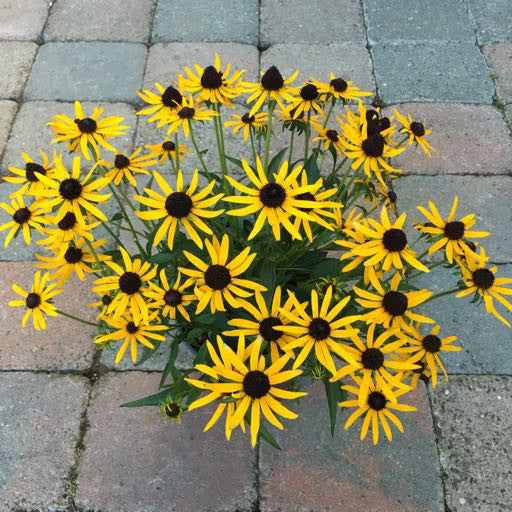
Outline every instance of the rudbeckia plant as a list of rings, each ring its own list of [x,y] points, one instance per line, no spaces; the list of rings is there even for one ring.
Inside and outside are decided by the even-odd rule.
[[[285,429],[288,421],[300,421],[300,398],[307,394],[310,380],[322,380],[333,434],[340,415],[345,428],[356,427],[364,439],[370,431],[374,444],[404,430],[403,417],[416,410],[408,394],[421,379],[435,387],[440,376],[448,377],[442,358],[445,352],[462,350],[464,343],[423,311],[424,305],[442,296],[471,301],[510,327],[512,279],[497,274],[481,242],[488,234],[455,195],[449,211],[434,197],[415,214],[400,212],[392,181],[404,172],[394,158],[407,150],[428,159],[434,151],[428,137],[435,128],[405,112],[368,107],[372,95],[336,72],[297,83],[298,70],[288,75],[271,65],[255,83],[218,56],[206,67],[192,63],[180,74],[137,93],[146,104],[139,112],[139,122],[149,122],[160,136],[158,143],[122,152],[119,139],[129,130],[121,118],[97,108],[87,113],[77,101],[74,120],[58,112],[48,121],[56,145],[52,156],[20,153],[19,161],[4,179],[20,188],[1,200],[6,250],[15,238],[29,245],[37,240],[36,268],[33,284],[11,284],[18,298],[8,304],[23,309],[23,327],[32,319],[35,329],[52,329],[52,316],[65,315],[94,328],[93,341],[99,351],[115,350],[115,365],[127,356],[136,367],[155,355],[157,349],[165,354],[159,390],[123,405],[159,407],[168,427],[206,406],[212,411],[205,431],[221,421],[227,438],[245,433],[253,447],[260,439],[278,447],[273,431]],[[63,311],[53,303],[68,278],[75,274],[96,298],[89,306],[96,309],[96,321],[84,321],[79,311]],[[451,269],[454,282],[438,294],[414,281],[441,266]],[[196,135],[198,128],[212,130],[213,147],[204,147]],[[227,153],[225,135],[238,139],[241,156]],[[194,358],[187,368],[176,361],[184,349]],[[230,114],[234,99],[247,105],[245,113]],[[285,145],[271,152],[271,141],[279,133]],[[206,150],[218,157],[217,164],[205,164]],[[190,164],[190,155],[197,155],[198,169]],[[108,203],[115,207],[107,216]]]

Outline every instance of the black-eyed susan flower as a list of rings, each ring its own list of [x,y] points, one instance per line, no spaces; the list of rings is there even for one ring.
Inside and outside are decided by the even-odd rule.
[[[416,411],[415,407],[406,404],[393,402],[389,400],[382,388],[370,381],[369,392],[367,396],[366,402],[362,407],[357,399],[346,400],[338,403],[340,407],[358,408],[349,416],[343,428],[348,429],[360,416],[364,415],[364,419],[361,428],[360,439],[364,440],[371,424],[373,443],[377,445],[379,438],[379,424],[381,425],[384,432],[390,442],[392,439],[392,434],[388,419],[403,433],[404,429],[400,420],[392,411],[397,410],[403,412],[411,412]],[[357,386],[350,385],[345,385],[341,388],[352,394],[357,396],[359,392],[358,386],[362,384],[359,376],[352,376]],[[404,390],[397,390],[394,395],[398,397],[407,392]]]
[[[289,320],[280,310],[290,311],[292,306],[292,301],[290,297],[281,306],[282,298],[281,286],[277,286],[273,295],[270,307],[268,307],[263,295],[258,291],[255,292],[256,306],[248,302],[244,303],[244,309],[251,315],[252,319],[242,318],[235,318],[228,321],[228,324],[236,329],[222,332],[224,336],[259,336],[270,345],[271,358],[273,362],[280,357],[280,350],[284,352],[284,347],[295,339],[295,337],[284,332],[275,329],[275,327],[288,324]]]
[[[349,375],[359,373],[362,378],[359,388],[358,401],[362,407],[366,401],[372,380],[376,382],[378,387],[384,390],[389,399],[396,403],[397,399],[393,391],[394,387],[409,390],[409,386],[401,382],[401,377],[393,372],[416,369],[417,365],[412,359],[403,361],[394,360],[392,356],[407,342],[403,339],[396,339],[397,331],[387,330],[376,336],[375,332],[376,324],[371,324],[368,329],[365,344],[357,335],[352,338],[353,346],[347,346],[345,350],[349,351],[355,363],[351,363],[340,369],[331,377],[331,383]],[[393,336],[395,339],[387,343]]]
[[[100,308],[100,311],[97,317],[98,319],[101,318],[107,314],[108,307],[109,307],[113,300],[113,295],[109,293],[108,294],[104,294],[99,300],[92,303],[88,304],[88,306],[93,307]]]
[[[391,209],[394,210],[396,209],[397,194],[389,187],[386,185],[381,184],[383,183],[378,183],[375,189],[380,199],[382,205]]]
[[[313,138],[312,140],[313,142],[320,141],[325,151],[331,148],[335,149],[341,155],[344,151],[344,147],[341,141],[343,135],[338,131],[332,128],[324,127],[319,123],[314,120],[310,121],[311,125],[315,128],[319,135]]]
[[[79,239],[72,245],[63,245],[59,247],[49,247],[50,251],[53,252],[54,256],[47,256],[36,254],[36,258],[42,263],[36,263],[36,267],[46,269],[54,269],[50,279],[58,279],[58,285],[61,286],[66,282],[73,273],[76,273],[80,280],[85,280],[85,274],[94,272],[95,270],[92,265],[96,262],[96,257],[100,262],[110,260],[111,256],[99,254],[96,250],[103,246],[108,241],[104,239],[91,242],[93,248],[96,252],[96,256],[92,253],[88,245],[85,245],[85,239]]]
[[[437,366],[441,369],[447,380],[448,375],[440,357],[440,352],[449,352],[460,351],[461,347],[451,344],[458,338],[455,336],[450,336],[443,338],[438,337],[440,329],[439,325],[434,326],[430,333],[426,335],[421,334],[420,327],[412,324],[408,332],[398,334],[399,338],[409,345],[401,347],[396,351],[408,357],[410,361],[420,364],[420,368],[424,371],[426,366],[430,371],[432,379],[432,387],[435,388],[437,384]]]
[[[6,237],[4,245],[6,248],[12,239],[18,232],[21,229],[25,243],[30,246],[31,240],[31,229],[35,229],[41,233],[45,232],[42,224],[46,219],[47,208],[39,208],[40,203],[36,202],[26,207],[23,197],[20,195],[11,200],[11,205],[4,203],[0,203],[0,207],[11,216],[11,220],[0,226],[0,232],[6,230],[10,230]]]
[[[180,424],[181,423],[184,410],[183,406],[177,401],[173,400],[170,396],[164,402],[160,403],[159,408],[163,418],[165,422],[170,420],[176,422]]]
[[[332,71],[329,76],[329,82],[325,83],[314,79],[312,82],[321,94],[328,94],[337,99],[348,100],[357,100],[363,97],[372,95],[372,92],[366,92],[361,90],[350,81],[347,81],[340,77],[336,77]]]
[[[245,112],[243,115],[231,114],[232,120],[224,122],[226,128],[233,127],[233,134],[236,135],[241,129],[245,143],[249,138],[251,129],[261,130],[265,124],[268,116],[267,112],[260,112],[253,115]]]
[[[56,115],[48,124],[52,129],[54,133],[54,138],[51,142],[68,142],[67,147],[71,152],[80,151],[88,161],[92,158],[88,147],[89,143],[93,148],[97,159],[100,159],[100,146],[110,151],[114,151],[114,148],[106,140],[117,136],[124,135],[129,126],[121,125],[124,118],[117,116],[111,116],[100,119],[104,109],[99,107],[94,107],[93,114],[89,117],[85,116],[80,102],[75,101],[74,107],[75,111],[75,119],[73,120],[65,114]]]
[[[200,380],[185,379],[191,384],[199,388],[219,393],[229,393],[240,402],[231,418],[230,425],[233,429],[243,422],[246,414],[250,410],[250,421],[251,445],[255,446],[261,422],[261,413],[273,425],[280,429],[284,428],[281,422],[276,418],[275,414],[290,419],[296,419],[297,415],[282,405],[276,398],[287,399],[295,399],[306,395],[306,392],[288,391],[275,386],[291,380],[301,374],[301,370],[282,370],[290,358],[290,354],[286,354],[266,368],[265,357],[260,354],[261,340],[257,339],[253,344],[247,366],[229,347],[225,346],[225,353],[232,368],[215,367],[215,373],[224,378],[225,382],[217,382],[211,383]]]
[[[117,320],[129,307],[135,321],[138,325],[142,318],[144,322],[149,323],[149,314],[148,305],[145,300],[145,296],[149,288],[143,286],[156,276],[157,271],[157,267],[152,265],[148,262],[143,262],[139,259],[132,259],[125,249],[120,246],[120,250],[123,260],[124,268],[112,261],[104,261],[117,275],[112,276],[108,276],[97,279],[94,283],[93,291],[101,295],[108,294],[115,291],[115,295],[106,312]]]
[[[393,111],[403,128],[399,132],[409,135],[408,142],[409,145],[413,144],[414,142],[420,146],[426,155],[431,156],[431,151],[435,151],[434,149],[425,137],[431,134],[432,130],[426,128],[422,122],[414,121],[409,113],[406,117],[402,115],[395,109]]]
[[[120,153],[116,150],[114,153],[115,157],[112,162],[103,160],[99,161],[101,165],[108,169],[104,176],[116,185],[120,184],[123,178],[126,178],[134,187],[138,186],[133,174],[138,173],[148,175],[150,174],[146,168],[154,165],[158,162],[153,159],[151,155],[144,155],[138,156],[143,148],[139,148],[129,156]]]
[[[22,185],[18,190],[10,195],[10,197],[24,194],[37,196],[41,189],[45,189],[45,185],[37,177],[36,173],[46,175],[51,178],[53,177],[53,161],[50,162],[45,152],[39,150],[41,157],[40,163],[33,160],[27,153],[23,152],[22,157],[25,162],[24,168],[13,166],[7,168],[15,176],[5,176],[4,179],[6,182]]]
[[[166,137],[163,143],[158,144],[154,145],[146,145],[145,147],[151,151],[148,153],[148,157],[154,158],[158,158],[161,165],[165,163],[165,161],[169,160],[176,161],[177,155],[176,147],[175,143]],[[192,153],[188,150],[186,146],[182,144],[178,144],[178,156],[180,161],[182,160],[184,155],[192,155]]]
[[[486,268],[486,263],[487,259],[485,249],[480,246],[480,253],[478,262],[471,258],[467,258],[466,262],[467,266],[461,266],[463,278],[466,289],[456,294],[455,297],[463,297],[473,293],[478,296],[482,297],[487,312],[493,315],[510,328],[511,326],[510,322],[500,315],[494,306],[493,299],[495,299],[507,309],[512,312],[512,304],[501,295],[512,295],[512,288],[508,288],[504,286],[512,283],[512,278],[496,277],[497,266]]]
[[[74,213],[78,221],[82,226],[86,225],[82,210],[105,222],[108,218],[99,210],[95,204],[105,202],[110,198],[111,194],[102,195],[97,192],[109,184],[109,179],[104,177],[92,180],[95,167],[94,165],[86,176],[80,181],[80,156],[74,157],[71,175],[64,166],[61,158],[55,156],[55,176],[51,178],[38,174],[39,178],[46,186],[37,197],[40,201],[42,208],[52,209],[59,207],[56,217],[57,223],[69,212]]]
[[[348,295],[331,308],[332,294],[332,287],[328,287],[320,305],[317,290],[311,290],[310,315],[299,302],[293,293],[289,292],[292,302],[293,308],[291,312],[284,309],[280,310],[283,315],[290,320],[289,324],[275,327],[276,330],[281,330],[285,333],[296,337],[293,341],[284,347],[285,352],[299,347],[300,350],[293,364],[293,368],[298,368],[313,350],[318,361],[334,375],[336,370],[332,354],[333,353],[349,362],[354,363],[350,354],[339,340],[353,338],[360,330],[352,327],[352,323],[360,319],[360,315],[354,315],[337,318],[351,299]]]
[[[48,238],[36,242],[39,244],[53,246],[68,246],[71,241],[78,241],[81,237],[93,242],[94,237],[91,231],[102,223],[99,221],[81,225],[78,221],[74,213],[68,211],[61,219],[57,221],[56,217],[47,216],[43,222],[47,225],[43,229]]]
[[[458,205],[458,196],[455,196],[450,212],[446,220],[441,216],[435,204],[431,200],[429,203],[430,211],[421,206],[416,207],[428,220],[430,224],[418,224],[414,227],[421,232],[431,235],[435,241],[428,251],[431,254],[444,247],[447,260],[452,263],[455,256],[460,256],[476,258],[477,254],[469,247],[467,239],[487,237],[491,233],[484,231],[472,231],[471,229],[476,222],[475,218],[475,214],[469,214],[463,217],[459,220],[456,220],[456,212]]]
[[[145,88],[142,92],[137,91],[137,93],[142,100],[150,105],[137,112],[137,115],[147,115],[151,116],[148,120],[148,122],[152,122],[158,120],[162,117],[167,115],[172,111],[182,105],[183,97],[180,91],[170,84],[166,89],[159,83],[154,83],[158,93],[157,94]]]
[[[179,84],[184,92],[190,92],[194,94],[198,100],[206,101],[211,103],[230,104],[232,100],[241,94],[244,90],[240,84],[240,80],[245,70],[241,70],[233,72],[230,77],[231,68],[231,64],[227,63],[223,72],[219,55],[216,52],[214,65],[210,65],[204,68],[196,64],[194,65],[196,73],[187,67],[183,67],[187,76],[179,75]]]
[[[247,103],[255,102],[250,111],[250,115],[255,114],[261,107],[267,99],[276,101],[283,111],[287,109],[284,102],[290,103],[294,101],[294,88],[290,86],[297,76],[299,71],[295,71],[289,78],[285,79],[276,66],[272,66],[263,72],[259,82],[255,83],[243,83],[247,92],[252,93],[247,99]]]
[[[319,114],[323,113],[322,105],[323,99],[316,85],[312,83],[308,82],[296,91],[298,96],[293,99],[289,108],[293,109],[293,119],[297,119],[304,113],[308,113],[312,110],[316,110]]]
[[[190,184],[185,191],[182,172],[178,171],[175,191],[169,184],[157,171],[152,171],[155,180],[165,195],[164,196],[146,187],[144,191],[148,197],[139,195],[133,197],[138,201],[151,209],[136,212],[137,216],[144,220],[157,220],[164,219],[155,234],[153,242],[154,246],[158,245],[166,234],[168,247],[172,250],[174,245],[174,239],[177,227],[182,225],[195,243],[202,249],[204,243],[195,228],[212,236],[213,230],[201,219],[218,217],[225,210],[210,210],[209,208],[216,205],[223,193],[208,197],[216,182],[212,181],[204,188],[196,192],[199,178],[196,168]]]
[[[51,302],[54,297],[63,291],[57,288],[57,283],[53,283],[47,284],[50,279],[48,271],[41,278],[41,271],[35,272],[34,282],[29,293],[14,283],[11,288],[19,295],[23,297],[23,300],[13,300],[8,303],[8,306],[28,308],[22,319],[22,326],[25,327],[28,320],[32,315],[33,324],[36,330],[42,330],[46,329],[46,322],[43,314],[50,316],[58,316],[57,308]]]
[[[153,282],[149,282],[150,290],[147,291],[146,296],[154,301],[151,307],[156,307],[160,310],[163,317],[168,317],[175,320],[177,311],[190,323],[190,317],[185,308],[198,298],[192,293],[186,293],[185,290],[191,286],[193,282],[191,278],[181,283],[181,275],[178,276],[171,287],[166,275],[165,269],[162,269],[159,274],[161,287],[157,285]]]
[[[236,297],[246,298],[250,297],[254,291],[266,291],[265,287],[251,280],[243,279],[239,276],[247,270],[254,260],[256,253],[251,254],[249,246],[228,263],[229,251],[229,238],[226,233],[222,238],[221,242],[214,236],[211,241],[204,241],[212,263],[208,264],[187,251],[183,251],[186,257],[197,269],[179,268],[180,272],[194,279],[195,293],[199,300],[196,310],[197,315],[209,305],[212,313],[225,310],[223,298],[233,308],[245,307],[245,301],[241,301]],[[243,288],[251,290],[249,293]]]
[[[376,293],[367,291],[356,286],[353,289],[359,297],[355,299],[364,309],[371,309],[362,318],[368,323],[382,324],[385,328],[409,330],[410,326],[407,319],[421,323],[434,323],[433,320],[425,316],[413,312],[412,309],[424,302],[432,296],[432,292],[426,289],[408,292],[398,290],[401,280],[401,275],[397,272],[393,277],[391,281],[390,289],[386,291],[378,281],[372,283],[376,289]]]
[[[100,344],[112,341],[122,341],[115,358],[116,366],[121,360],[129,346],[133,365],[137,360],[137,347],[139,343],[151,349],[156,348],[150,340],[155,340],[160,342],[165,340],[165,336],[157,332],[167,330],[168,326],[152,323],[158,320],[158,312],[154,311],[147,319],[141,318],[136,318],[130,313],[125,313],[124,315],[111,317],[103,316],[102,319],[109,325],[115,329],[110,333],[96,337],[95,343]]]
[[[186,138],[189,138],[190,126],[192,122],[202,122],[211,120],[213,117],[218,115],[218,113],[212,110],[206,110],[201,103],[195,101],[193,97],[189,95],[189,98],[184,98],[182,104],[175,109],[170,111],[165,117],[160,117],[158,125],[159,128],[165,125],[169,125],[167,132],[169,134],[177,131],[181,127]]]
[[[297,131],[298,133],[302,133],[307,127],[311,122],[313,118],[310,117],[309,121],[305,118],[304,113],[299,114],[296,118],[294,117],[295,113],[295,109],[289,108],[284,109],[275,109],[273,112],[276,116],[283,124],[283,129],[287,128],[293,131]]]
[[[243,216],[260,212],[248,239],[254,238],[261,230],[267,220],[277,241],[281,239],[281,225],[288,231],[293,238],[301,239],[301,236],[290,220],[290,214],[306,220],[313,220],[313,218],[300,208],[323,208],[323,203],[300,199],[296,196],[308,193],[314,193],[321,187],[321,182],[305,186],[294,187],[296,179],[303,168],[299,165],[288,174],[288,161],[284,161],[278,173],[274,175],[275,182],[269,182],[265,174],[261,162],[258,157],[256,161],[257,175],[245,160],[242,161],[243,168],[252,183],[257,188],[250,188],[238,182],[229,176],[224,176],[231,185],[245,195],[225,197],[223,200],[228,202],[246,204],[244,208],[226,211],[228,215]]]

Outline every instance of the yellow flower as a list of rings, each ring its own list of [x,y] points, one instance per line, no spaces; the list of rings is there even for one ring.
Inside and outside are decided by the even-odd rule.
[[[184,250],[184,255],[198,270],[179,267],[180,272],[194,279],[195,293],[199,299],[196,314],[201,312],[210,304],[210,312],[225,311],[224,298],[232,308],[245,307],[245,301],[241,301],[235,297],[247,298],[251,296],[253,292],[248,292],[242,288],[247,288],[252,291],[266,291],[266,288],[252,281],[238,277],[247,270],[254,260],[256,253],[250,253],[250,246],[245,249],[228,264],[229,248],[229,236],[224,234],[220,243],[215,235],[211,242],[206,239],[205,244],[211,260],[210,266],[196,256]]]
[[[294,98],[291,102],[290,108],[294,110],[293,119],[296,119],[304,113],[309,113],[312,109],[316,110],[319,114],[323,114],[321,103],[323,102],[323,98],[318,89],[313,83],[308,82],[295,92],[298,93],[298,97]]]
[[[23,300],[13,300],[8,303],[9,306],[18,307],[26,307],[27,310],[22,320],[22,326],[25,327],[30,316],[32,315],[33,324],[36,330],[42,330],[46,329],[46,322],[43,313],[50,316],[58,316],[57,308],[51,303],[51,299],[63,291],[56,288],[57,284],[53,283],[46,285],[50,279],[48,271],[41,277],[41,271],[36,271],[35,276],[34,283],[31,288],[31,292],[27,292],[17,285],[13,283],[12,288],[18,295],[23,296]]]
[[[193,279],[189,279],[180,285],[181,278],[180,274],[171,288],[166,275],[165,269],[160,270],[160,277],[161,287],[152,282],[149,282],[150,290],[147,291],[146,296],[154,301],[151,306],[161,308],[161,313],[163,317],[168,317],[172,319],[176,318],[177,310],[186,320],[190,322],[190,318],[185,308],[198,298],[193,294],[185,294],[184,291],[193,284]]]
[[[137,201],[151,209],[143,211],[137,211],[136,215],[144,220],[157,220],[165,218],[159,227],[154,237],[153,243],[154,247],[159,244],[166,234],[168,246],[172,251],[174,244],[174,238],[177,227],[181,224],[199,248],[203,248],[203,243],[194,226],[203,232],[212,235],[213,231],[201,218],[213,218],[222,214],[225,210],[211,210],[207,209],[216,204],[224,194],[220,194],[207,198],[217,182],[212,182],[202,190],[196,192],[199,176],[196,168],[189,187],[184,192],[183,176],[181,171],[178,172],[176,187],[176,192],[157,171],[153,171],[153,175],[157,183],[165,195],[165,197],[146,187],[144,191],[149,197],[138,195],[133,196]]]
[[[293,370],[281,371],[289,360],[290,356],[286,354],[266,368],[265,357],[260,355],[261,339],[253,343],[248,366],[227,346],[223,347],[225,357],[230,362],[230,367],[225,366],[216,366],[214,373],[224,378],[225,382],[217,382],[211,383],[200,380],[188,379],[185,380],[191,384],[201,389],[209,390],[214,393],[212,400],[220,397],[222,393],[231,393],[233,397],[240,401],[230,421],[230,427],[234,428],[243,422],[246,414],[250,407],[250,421],[251,445],[255,446],[261,422],[260,413],[273,425],[280,429],[284,428],[281,422],[276,418],[275,413],[289,419],[296,419],[297,415],[282,405],[275,397],[283,399],[293,399],[305,396],[306,392],[294,392],[281,389],[275,386],[292,379],[301,374],[302,370]]]
[[[400,133],[409,134],[408,143],[410,145],[416,142],[429,157],[431,157],[431,151],[435,151],[431,144],[427,141],[425,137],[431,134],[433,130],[426,129],[423,123],[413,120],[410,114],[407,114],[407,118],[403,116],[394,108],[394,113],[403,127],[400,131]]]
[[[345,407],[358,408],[349,416],[343,428],[348,429],[360,416],[365,415],[363,422],[360,437],[361,440],[365,439],[371,423],[373,443],[377,445],[379,438],[379,422],[382,427],[385,434],[390,442],[392,439],[392,434],[388,419],[403,433],[404,429],[400,420],[391,410],[396,410],[404,412],[411,412],[416,410],[415,407],[401,403],[392,402],[386,395],[383,389],[371,382],[369,383],[369,393],[365,404],[360,406],[359,401],[355,399],[339,402],[339,407]],[[343,385],[341,388],[357,396],[360,390],[356,386],[350,385]],[[361,379],[356,376],[351,376],[357,385],[361,386]],[[404,394],[406,390],[397,390],[394,395],[398,397]]]
[[[172,160],[174,163],[176,160],[176,147],[175,143],[170,140],[169,137],[166,137],[163,143],[154,145],[146,145],[145,147],[150,150],[148,157],[155,158],[159,158],[159,163],[162,165],[167,160]],[[193,155],[183,144],[178,144],[178,152],[179,160],[181,161],[184,155]]]
[[[101,221],[81,225],[78,221],[74,213],[68,211],[59,221],[54,217],[47,216],[43,221],[46,225],[55,226],[55,228],[51,228],[47,227],[43,228],[44,233],[48,235],[48,239],[36,241],[39,244],[59,247],[63,246],[68,247],[71,241],[78,241],[81,237],[90,241],[94,241],[94,236],[90,231],[100,225]]]
[[[114,162],[100,161],[100,165],[110,169],[103,175],[116,185],[119,185],[124,176],[135,188],[138,185],[132,173],[141,173],[146,175],[150,174],[148,170],[144,168],[157,164],[157,160],[152,160],[152,155],[146,155],[138,156],[142,149],[143,148],[139,148],[129,156],[126,156],[115,151],[115,157]]]
[[[325,83],[315,80],[311,81],[313,83],[321,94],[329,94],[336,99],[349,100],[359,100],[360,97],[371,96],[372,92],[361,91],[357,86],[353,86],[351,81],[347,81],[339,77],[337,79],[332,71],[329,76],[329,83]]]
[[[141,318],[135,318],[131,313],[127,313],[122,316],[106,317],[101,318],[116,330],[108,334],[97,337],[95,341],[97,345],[111,341],[123,341],[117,353],[115,360],[116,365],[120,362],[129,346],[130,346],[131,358],[133,365],[137,360],[137,342],[151,349],[155,348],[152,342],[147,339],[160,341],[164,341],[166,337],[154,331],[160,331],[167,330],[169,326],[155,324],[151,324],[158,316],[158,312],[153,312],[147,319]]]
[[[318,141],[322,142],[323,148],[326,152],[329,148],[333,148],[340,154],[344,154],[344,147],[342,143],[342,136],[339,131],[331,128],[324,127],[319,123],[314,120],[309,121],[311,124],[319,134],[318,136],[313,138],[312,141],[314,142]]]
[[[265,123],[267,119],[268,115],[264,112],[260,112],[253,115],[246,113],[242,115],[232,114],[233,120],[224,122],[224,125],[226,128],[233,127],[233,134],[235,135],[241,130],[243,130],[244,141],[247,142],[252,127],[256,130],[261,130]]]
[[[197,95],[197,99],[213,103],[218,103],[230,105],[232,100],[238,96],[243,92],[243,88],[238,83],[245,70],[236,71],[230,77],[231,63],[227,63],[223,72],[219,55],[215,53],[215,65],[210,65],[205,68],[195,64],[196,75],[189,67],[184,67],[187,76],[179,75],[179,81],[180,87],[186,92],[190,92]]]
[[[171,420],[181,424],[184,409],[180,404],[169,397],[163,402],[159,406],[160,410],[165,421]]]
[[[67,146],[70,151],[80,151],[88,161],[91,157],[88,147],[89,143],[94,148],[96,159],[100,159],[100,152],[99,145],[110,151],[114,151],[114,148],[105,140],[117,136],[124,135],[129,126],[125,126],[120,124],[125,118],[117,116],[110,116],[100,120],[102,114],[105,109],[95,107],[93,113],[90,117],[86,117],[79,101],[75,101],[74,107],[76,116],[74,120],[64,114],[56,115],[48,124],[52,129],[54,133],[54,138],[51,143],[69,141]]]
[[[155,86],[159,93],[157,94],[144,88],[143,92],[136,91],[137,93],[142,100],[151,105],[137,112],[137,115],[153,115],[148,120],[149,123],[160,119],[161,117],[169,114],[183,104],[183,97],[180,91],[171,85],[165,88],[159,83],[155,83]]]
[[[41,223],[45,223],[47,208],[39,208],[41,205],[38,201],[27,207],[21,195],[11,200],[11,207],[6,203],[0,203],[0,207],[8,213],[11,217],[10,221],[0,226],[0,232],[9,229],[10,230],[6,237],[4,246],[7,247],[20,228],[22,230],[25,243],[30,246],[31,240],[31,227],[44,234],[44,229]]]

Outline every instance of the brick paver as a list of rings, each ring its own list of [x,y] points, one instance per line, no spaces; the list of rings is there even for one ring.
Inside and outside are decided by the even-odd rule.
[[[141,86],[146,56],[146,48],[143,44],[129,43],[77,42],[79,43],[48,43],[40,47],[25,92],[25,100],[57,100],[72,101],[77,100],[121,101],[132,102],[136,101],[136,90]],[[57,75],[60,79],[56,80]]]
[[[400,415],[405,431],[404,435],[395,430],[391,444],[384,440],[375,448],[368,437],[363,443],[359,439],[360,420],[347,431],[342,429],[348,415],[347,411],[340,412],[334,441],[331,436],[329,418],[323,385],[316,382],[309,390],[309,396],[290,407],[300,415],[298,419],[287,422],[284,432],[277,432],[276,437],[282,448],[280,452],[262,443],[260,449],[260,491],[262,512],[329,511],[359,512],[363,510],[383,512],[444,512],[439,462],[434,440],[432,421],[426,390],[422,383],[403,401],[419,408],[417,412]]]
[[[497,97],[503,102],[508,103],[512,102],[512,43],[499,43],[493,45],[485,46],[483,49],[484,56],[486,57],[488,63],[492,70],[495,81]]]
[[[509,0],[467,0],[469,11],[475,22],[478,42],[482,44],[501,41],[512,41],[512,11]]]
[[[51,375],[13,372],[7,373],[0,373],[0,386],[2,390],[0,397],[0,458],[2,462],[0,472],[0,511],[17,511],[26,510],[49,511],[66,510],[63,498],[68,481],[68,475],[75,458],[75,447],[79,432],[80,420],[87,396],[87,380],[81,377],[65,375]]]
[[[0,100],[0,155],[2,155],[6,146],[13,120],[16,113],[18,109],[18,106],[16,102],[8,100]]]
[[[76,504],[84,509],[107,512],[156,511],[205,512],[214,510],[221,512],[250,512],[256,500],[255,477],[256,453],[251,447],[247,436],[235,431],[229,444],[225,441],[223,423],[206,433],[201,432],[212,413],[212,408],[202,408],[185,416],[181,425],[174,423],[163,424],[156,408],[118,408],[122,403],[157,391],[160,375],[135,372],[108,375],[101,379],[93,391],[92,404],[88,412],[89,427],[85,439],[85,448],[79,470]]]
[[[48,15],[48,12],[51,2],[50,0],[24,0],[22,3],[17,0],[0,0],[0,10],[2,22],[0,26],[0,40],[30,40],[34,41],[38,39],[40,35]]]
[[[512,407],[512,378],[503,376],[468,376],[452,376],[449,382],[433,392],[431,397],[434,417],[437,428],[441,463],[444,471],[447,510],[454,512],[493,512],[509,510],[512,502],[512,459],[510,449],[510,430],[512,426],[510,411]]]
[[[45,41],[93,41],[97,40],[143,42],[149,41],[152,13],[155,0],[90,0],[86,2],[79,0],[68,0],[64,2],[55,2],[47,22],[43,36]]]
[[[22,93],[30,71],[31,66],[38,49],[37,45],[31,42],[0,42],[0,67],[4,70],[0,79],[0,99],[17,99]]]

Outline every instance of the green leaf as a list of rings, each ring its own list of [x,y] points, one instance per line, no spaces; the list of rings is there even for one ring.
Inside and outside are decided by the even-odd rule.
[[[311,277],[312,279],[320,277],[330,277],[339,276],[341,269],[341,262],[337,259],[330,258],[326,258],[325,260],[319,263],[312,268],[311,273]]]
[[[276,449],[281,450],[280,446],[274,438],[266,429],[262,423],[260,423],[260,426],[258,436],[269,444]]]
[[[231,157],[227,155],[224,155],[225,158],[231,162],[238,166],[238,167],[243,169],[242,162],[239,160]]]
[[[269,164],[268,169],[268,173],[269,177],[272,173],[278,172],[277,171],[280,165],[284,155],[286,152],[288,148],[286,147],[280,151],[273,157]]]
[[[122,404],[121,407],[130,407],[153,406],[157,406],[161,403],[165,401],[167,397],[170,393],[170,389],[164,389],[158,393],[151,395],[129,402]]]
[[[149,262],[154,263],[161,265],[164,265],[168,263],[173,260],[173,256],[171,253],[167,252],[162,252],[153,255],[149,258]]]
[[[175,362],[177,358],[179,350],[179,342],[175,341],[171,344],[171,348],[168,360],[162,374],[160,383],[160,387],[163,385],[168,376],[171,371],[175,366]]]
[[[341,401],[339,382],[334,382],[332,383],[327,380],[324,380],[324,384],[329,411],[330,420],[331,428],[331,434],[333,438],[336,424],[336,419],[338,407],[338,402]]]
[[[111,221],[117,221],[123,219],[123,214],[121,212],[117,212],[111,217]]]
[[[155,342],[155,347],[154,349],[148,348],[150,347],[144,346],[142,348],[142,355],[140,359],[136,362],[134,366],[137,367],[141,365],[152,357],[156,352],[159,348],[160,344],[161,343]]]
[[[317,163],[317,159],[316,154],[312,154],[308,159],[305,167],[309,183],[316,182],[320,176],[320,172]]]

